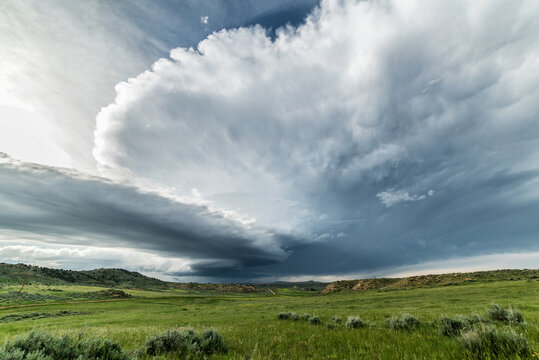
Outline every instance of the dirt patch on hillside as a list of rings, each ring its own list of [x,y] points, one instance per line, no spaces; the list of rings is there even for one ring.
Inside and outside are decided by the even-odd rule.
[[[322,290],[321,291],[322,294],[327,294],[337,292],[348,289],[352,289],[358,282],[358,280],[341,280],[329,284]]]

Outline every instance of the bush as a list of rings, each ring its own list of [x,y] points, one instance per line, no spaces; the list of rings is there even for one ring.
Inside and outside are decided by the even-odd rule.
[[[191,329],[180,331],[176,329],[170,329],[160,335],[155,335],[147,338],[145,352],[149,355],[156,355],[170,352],[174,352],[182,356],[195,357],[199,357],[203,354],[222,353],[226,352],[227,348],[220,334],[215,330],[206,330],[199,336]]]
[[[459,335],[461,331],[465,328],[465,324],[462,320],[458,319],[454,319],[447,317],[442,317],[440,321],[440,325],[439,330],[442,335],[449,336],[455,336]]]
[[[335,324],[331,322],[327,322],[326,325],[327,328],[329,329],[333,329],[335,328]]]
[[[409,314],[404,314],[400,317],[402,318],[394,317],[388,318],[386,321],[389,327],[394,330],[410,330],[415,328],[419,326],[420,325],[420,321],[416,318],[413,316]]]
[[[488,310],[487,311],[487,316],[492,320],[496,321],[505,322],[508,316],[507,311],[500,306],[496,304],[492,304]]]
[[[492,304],[488,310],[487,313],[488,318],[494,321],[502,322],[506,324],[524,324],[525,322],[523,317],[520,312],[510,307],[505,309],[500,306],[496,304]]]
[[[338,324],[342,323],[342,319],[341,316],[334,316],[332,319],[334,323]]]
[[[349,316],[347,319],[346,323],[346,327],[349,328],[359,328],[364,326],[364,324],[362,320],[359,317],[355,316]]]
[[[181,331],[174,329],[168,329],[165,333],[148,337],[146,343],[146,353],[149,355],[155,355],[168,352],[175,351],[184,353],[188,353],[188,348],[194,343],[198,343],[198,338],[194,331],[189,329]]]
[[[471,326],[472,325],[482,323],[486,323],[489,321],[488,320],[481,316],[477,314],[473,314],[465,317],[461,317],[462,321],[464,321],[466,324]]]
[[[476,314],[471,315],[466,317],[461,316],[454,319],[447,317],[442,317],[440,320],[439,331],[442,335],[449,336],[455,336],[459,335],[462,331],[466,329],[470,329],[476,324],[482,323],[486,323],[488,321]]]
[[[512,329],[506,330],[500,332],[493,328],[482,327],[477,329],[471,330],[462,334],[460,341],[466,350],[478,358],[490,358],[490,354],[495,357],[502,356],[515,355],[525,356],[529,354],[531,350],[525,338],[517,333]]]
[[[512,324],[525,324],[525,321],[522,314],[518,311],[517,310],[512,308],[508,308],[507,313],[507,323]]]
[[[299,320],[299,316],[296,313],[292,312],[282,312],[278,314],[278,319],[281,320],[285,320],[289,319],[294,320],[294,321]]]
[[[312,324],[315,325],[319,325],[321,322],[319,317],[317,316],[311,316],[308,321]]]
[[[285,320],[290,319],[290,318],[292,314],[291,312],[282,312],[278,314],[278,319],[281,320]]]
[[[56,337],[49,334],[36,332],[32,332],[26,336],[7,343],[3,348],[0,348],[0,359],[5,360],[70,360],[74,359],[95,360],[128,360],[129,358],[122,350],[118,344],[109,341],[105,339],[87,338],[80,336],[76,339],[66,336]]]
[[[203,353],[207,354],[220,353],[227,353],[227,348],[221,336],[216,330],[210,329],[202,332],[200,339],[200,347]]]
[[[312,316],[308,314],[304,314],[299,317],[303,320],[309,321],[309,320],[311,317]]]

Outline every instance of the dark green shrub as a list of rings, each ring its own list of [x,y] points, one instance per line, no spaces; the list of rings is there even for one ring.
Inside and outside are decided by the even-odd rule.
[[[203,331],[199,337],[193,330],[188,329],[181,331],[174,329],[170,329],[160,335],[155,335],[147,338],[145,352],[149,355],[155,355],[172,352],[179,354],[179,355],[194,358],[200,357],[204,354],[221,353],[225,353],[227,348],[221,336],[217,331],[212,329]]]
[[[364,326],[364,324],[360,317],[356,316],[349,316],[347,319],[346,323],[346,327],[349,328],[359,328]]]
[[[471,314],[471,315],[463,317],[460,317],[460,319],[466,323],[466,324],[471,326],[472,325],[482,323],[486,323],[489,321],[488,320],[481,316],[477,314]]]
[[[487,311],[487,316],[492,320],[496,321],[505,322],[506,321],[508,316],[507,311],[497,304],[492,304],[488,310]]]
[[[146,353],[149,355],[154,355],[174,351],[174,352],[187,353],[193,343],[199,344],[199,340],[197,334],[193,330],[187,329],[180,332],[178,329],[168,329],[164,334],[150,336],[146,342]]]
[[[308,321],[312,324],[315,325],[319,325],[321,322],[319,317],[317,316],[311,316]]]
[[[202,332],[200,339],[200,347],[202,352],[206,354],[223,353],[227,352],[227,348],[221,336],[216,330],[210,329]]]
[[[521,313],[515,309],[511,308],[508,308],[507,313],[507,323],[510,324],[524,324],[526,323]]]
[[[49,334],[36,332],[32,332],[25,337],[21,337],[7,343],[4,347],[0,349],[0,359],[25,360],[70,360],[74,359],[95,360],[128,360],[129,358],[122,350],[119,345],[104,339],[86,338],[80,336],[76,339],[66,336],[56,337]]]
[[[291,313],[290,314],[290,319],[294,321],[300,320],[299,319],[299,315],[293,312]]]
[[[466,327],[465,323],[460,319],[454,319],[447,317],[442,317],[440,320],[440,325],[439,330],[442,335],[447,336],[455,336],[459,335],[461,331]]]
[[[333,329],[335,328],[335,324],[331,322],[327,322],[326,325],[327,328],[329,329]]]
[[[278,314],[278,319],[281,320],[286,320],[291,318],[292,313],[290,312],[282,312]]]
[[[25,360],[25,352],[21,350],[15,349],[10,351],[2,349],[0,349],[0,359],[7,360]],[[34,357],[35,360],[52,360],[49,358],[44,357],[38,358]]]
[[[128,359],[127,355],[122,355],[122,350],[120,346],[116,343],[110,341],[106,339],[86,338],[79,342],[79,347],[80,353],[85,354],[85,359]]]
[[[396,317],[392,317],[387,319],[386,321],[389,327],[394,330],[411,330],[419,326],[420,325],[420,321],[416,318],[413,316],[409,314],[403,314],[400,318]]]
[[[492,304],[488,310],[487,309],[487,314],[488,318],[494,321],[502,322],[506,324],[524,324],[525,322],[523,317],[521,313],[515,309],[510,307],[505,309],[500,306],[496,304]]]
[[[303,320],[304,320],[308,321],[311,317],[311,315],[309,314],[304,314],[299,317]]]
[[[332,318],[333,322],[338,324],[342,323],[342,319],[341,316],[335,316]]]
[[[531,350],[525,338],[511,329],[500,331],[493,328],[483,326],[463,333],[459,340],[463,346],[468,352],[481,359],[501,356],[516,355],[525,356],[530,354]]]
[[[440,319],[440,323],[438,329],[441,334],[447,336],[456,336],[460,334],[464,330],[471,329],[474,325],[483,323],[487,323],[487,320],[476,314],[473,314],[469,316],[460,316],[456,318],[443,317]]]

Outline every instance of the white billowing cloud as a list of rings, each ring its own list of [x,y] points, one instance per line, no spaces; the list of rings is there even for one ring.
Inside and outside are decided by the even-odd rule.
[[[407,192],[401,190],[395,191],[389,190],[387,191],[381,192],[376,195],[380,200],[386,207],[391,207],[391,206],[400,202],[416,201],[423,200],[428,196],[432,196],[435,192],[432,190],[428,190],[427,194],[419,195],[411,195]]]
[[[143,71],[173,47],[196,43],[205,37],[210,31],[249,21],[254,17],[288,6],[313,4],[313,0],[286,0],[264,1],[248,0],[238,4],[227,1],[204,0],[173,2],[136,2],[128,4],[114,1],[70,1],[8,0],[0,3],[0,105],[4,103],[5,94],[31,106],[40,116],[29,119],[0,106],[0,134],[0,151],[25,160],[57,166],[68,166],[95,172],[95,163],[91,154],[96,113],[114,99],[114,84]],[[200,27],[201,13],[212,22]],[[12,141],[6,145],[3,139],[9,137]],[[24,129],[19,125],[22,120],[26,123]]]
[[[324,1],[299,28],[281,28],[273,42],[261,26],[216,32],[193,48],[173,48],[168,59],[158,60],[151,69],[116,86],[116,102],[102,109],[97,118],[94,154],[103,174],[114,177],[143,179],[150,183],[168,186],[183,194],[196,187],[202,196],[217,208],[229,209],[252,216],[259,223],[285,232],[293,229],[309,238],[310,234],[350,232],[357,245],[367,234],[362,224],[350,229],[342,229],[343,222],[360,222],[372,216],[377,196],[388,208],[400,201],[417,202],[429,196],[412,190],[390,192],[385,189],[427,189],[434,186],[445,195],[492,178],[493,174],[509,174],[538,169],[539,130],[535,116],[539,99],[536,85],[539,81],[539,26],[535,18],[539,11],[539,5],[531,0],[516,3],[492,2],[344,1]]]

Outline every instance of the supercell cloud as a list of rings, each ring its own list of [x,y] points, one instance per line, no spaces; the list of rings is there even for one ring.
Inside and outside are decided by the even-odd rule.
[[[58,236],[72,245],[80,237],[89,245],[123,246],[189,259],[188,271],[176,271],[214,279],[276,277],[360,273],[460,257],[538,251],[539,177],[539,47],[539,3],[532,1],[451,1],[328,1],[323,1],[301,25],[283,27],[272,33],[261,25],[214,32],[194,47],[176,48],[138,76],[116,85],[116,99],[97,114],[93,152],[101,178],[89,179],[57,170],[3,161],[1,198],[9,206],[2,211],[1,225],[6,229]]]

